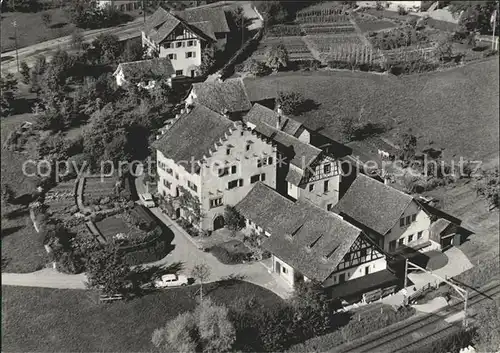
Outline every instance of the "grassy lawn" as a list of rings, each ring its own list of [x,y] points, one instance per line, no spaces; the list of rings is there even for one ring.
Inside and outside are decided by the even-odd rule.
[[[70,35],[76,27],[69,21],[68,16],[63,9],[57,9],[51,9],[46,11],[53,17],[51,23],[47,26],[43,23],[41,15],[43,12],[32,13],[10,12],[2,13],[1,18],[1,52],[15,50],[15,31],[12,23],[14,20],[17,22],[18,46],[20,48],[63,36]]]
[[[28,209],[15,206],[4,206],[2,208],[1,230],[2,234],[1,241],[2,268],[2,272],[13,272],[17,273],[32,272],[43,268],[48,261],[48,256],[43,246],[43,238],[40,234],[36,232],[30,219]]]
[[[410,76],[399,77],[358,72],[286,72],[261,78],[245,79],[251,99],[272,97],[277,90],[295,90],[319,104],[318,109],[310,111],[297,118],[310,128],[321,132],[337,140],[341,140],[339,117],[347,115],[360,122],[388,123],[394,128],[384,134],[393,141],[397,132],[411,128],[418,139],[418,148],[425,148],[431,144],[436,149],[443,148],[443,158],[448,159],[458,159],[462,154],[466,159],[491,160],[498,157],[499,143],[498,99],[499,87],[497,78],[499,71],[497,58],[491,59],[444,71]]]
[[[170,319],[183,312],[193,309],[196,305],[195,294],[198,286],[192,286],[185,288],[164,290],[127,302],[120,302],[109,304],[98,304],[96,294],[90,291],[78,290],[61,290],[53,289],[3,286],[2,291],[2,350],[12,352],[41,351],[62,352],[147,352],[155,350],[150,340],[153,330],[163,325]],[[217,287],[215,283],[205,286],[213,300],[231,306],[241,305],[241,301],[253,297],[260,299],[265,306],[272,307],[282,300],[270,291],[246,282],[237,282],[233,285]]]

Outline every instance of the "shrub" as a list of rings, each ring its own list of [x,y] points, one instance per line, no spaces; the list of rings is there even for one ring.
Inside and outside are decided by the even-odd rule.
[[[411,307],[401,307],[400,309],[396,310],[387,311],[382,314],[376,310],[363,315],[360,315],[352,319],[344,326],[340,330],[343,337],[344,341],[351,341],[360,337],[368,333],[373,332],[397,322],[407,319],[415,314],[415,309]]]
[[[25,84],[29,84],[30,82],[31,74],[30,69],[26,62],[24,61],[22,61],[20,67],[20,71],[22,78],[22,82]]]
[[[243,228],[245,224],[245,221],[243,216],[237,211],[235,207],[229,205],[225,207],[224,216],[224,221],[227,228],[231,230],[239,230]]]
[[[402,16],[404,16],[408,14],[408,12],[405,7],[401,6],[398,6],[398,14]]]
[[[304,111],[304,105],[306,101],[302,94],[298,92],[292,91],[287,92],[279,91],[276,103],[282,110],[284,114],[289,115],[298,115]]]
[[[288,52],[286,48],[283,44],[277,44],[279,45],[269,47],[266,53],[266,65],[274,71],[276,72],[283,68],[288,67],[289,61],[289,57]]]
[[[269,72],[269,68],[263,63],[254,59],[251,59],[245,63],[243,67],[243,71],[251,73],[252,75],[259,76],[264,76],[268,74]]]
[[[231,252],[224,248],[219,246],[213,246],[210,250],[210,251],[221,263],[230,265],[233,264],[239,264],[244,262],[242,261],[247,261],[248,259],[248,254],[242,253],[235,253]]]

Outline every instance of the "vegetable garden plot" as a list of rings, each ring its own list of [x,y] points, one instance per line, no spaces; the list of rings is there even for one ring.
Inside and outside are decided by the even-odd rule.
[[[265,55],[268,48],[276,45],[283,44],[286,48],[288,52],[290,60],[314,59],[308,48],[304,42],[301,37],[291,37],[279,37],[281,38],[273,37],[269,38],[267,37],[262,40],[259,46],[254,54],[254,58],[259,59],[263,59]]]
[[[330,36],[309,36],[308,40],[319,52],[324,53],[329,53],[332,51],[336,51],[346,46],[344,45],[361,45],[362,43],[357,35],[332,35]]]
[[[55,187],[47,192],[45,196],[45,204],[50,207],[50,211],[56,213],[61,211],[66,210],[75,205],[75,182],[74,180],[65,182],[60,183]]]
[[[85,179],[84,192],[83,190],[84,195],[88,195],[98,197],[110,196],[115,194],[115,186],[118,180],[115,178],[104,178],[102,181],[100,177],[91,178],[93,177],[87,177]]]
[[[296,36],[300,36],[304,35],[302,30],[300,26],[298,25],[275,25],[269,29],[267,33],[267,37],[275,37]]]
[[[352,33],[356,32],[354,26],[350,25],[347,25],[343,26],[308,26],[303,28],[304,32],[308,35],[321,34],[345,34]]]
[[[120,233],[128,234],[135,231],[125,223],[125,221],[118,217],[108,217],[98,222],[97,221],[96,226],[108,243],[116,235]]]

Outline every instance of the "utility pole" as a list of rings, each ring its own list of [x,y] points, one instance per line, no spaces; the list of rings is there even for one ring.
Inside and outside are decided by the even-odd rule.
[[[16,54],[17,72],[19,72],[20,71],[19,66],[18,47],[17,34],[17,22],[15,19],[12,23],[13,26],[15,30],[15,46]]]
[[[490,19],[490,23],[492,26],[492,50],[496,50],[497,48],[497,42],[495,37],[496,23],[496,19],[498,15],[499,6],[499,2],[497,2],[497,6],[495,10],[493,12]]]

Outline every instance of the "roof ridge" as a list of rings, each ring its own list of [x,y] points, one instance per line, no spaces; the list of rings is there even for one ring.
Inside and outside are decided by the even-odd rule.
[[[295,206],[296,202],[284,196],[268,185],[260,181],[257,181],[252,189],[252,190],[258,185],[260,185],[273,192],[277,195],[282,199],[291,204]]]
[[[389,190],[393,190],[402,195],[410,199],[409,200],[409,201],[413,201],[415,198],[412,196],[398,189],[391,187],[391,186],[384,183],[378,181],[368,176],[363,173],[359,173],[358,176],[362,176],[361,175],[366,178],[370,179],[370,181],[372,181],[382,185],[385,188]]]
[[[294,136],[287,133],[281,130],[279,130],[274,127],[270,125],[265,122],[262,122],[262,124],[266,125],[277,132],[285,135],[288,137],[298,141],[300,143],[304,145],[306,145],[318,151],[318,152],[322,152],[322,150],[311,144],[303,141]]]
[[[327,214],[333,218],[335,218],[343,222],[355,230],[359,232],[363,231],[358,227],[352,224],[339,215],[334,212],[328,211],[309,201],[304,199],[296,201],[297,204],[304,203],[311,207],[319,209],[322,212]]]

